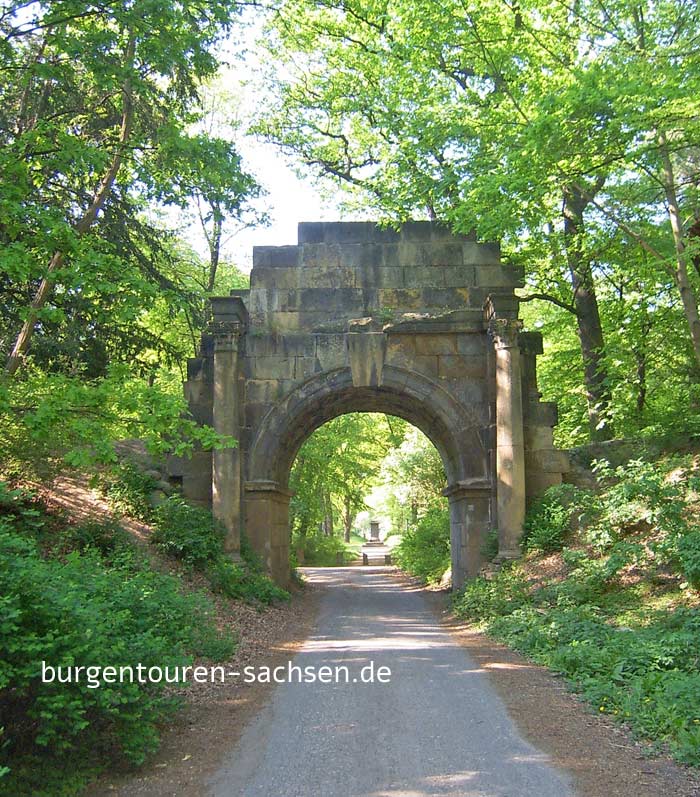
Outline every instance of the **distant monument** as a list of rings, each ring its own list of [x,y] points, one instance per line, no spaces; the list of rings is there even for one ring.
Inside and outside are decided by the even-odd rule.
[[[383,545],[379,537],[379,521],[370,521],[370,539],[367,545]]]

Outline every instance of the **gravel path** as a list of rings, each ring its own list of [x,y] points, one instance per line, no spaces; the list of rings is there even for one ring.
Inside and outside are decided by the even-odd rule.
[[[306,569],[310,582],[324,586],[315,630],[292,661],[301,668],[346,666],[351,680],[332,684],[290,682],[276,687],[269,701],[245,729],[236,747],[228,754],[209,783],[209,793],[219,797],[425,797],[432,795],[459,795],[463,797],[566,797],[574,794],[568,774],[555,768],[545,755],[523,739],[484,670],[436,618],[423,592],[385,568]],[[390,683],[361,683],[362,668],[372,664],[390,669]]]

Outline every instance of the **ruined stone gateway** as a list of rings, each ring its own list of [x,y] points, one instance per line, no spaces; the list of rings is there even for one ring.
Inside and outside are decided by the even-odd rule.
[[[501,262],[499,246],[457,236],[430,222],[413,222],[396,231],[380,229],[372,223],[301,223],[296,246],[255,247],[250,290],[212,299],[212,322],[202,338],[200,355],[189,362],[185,392],[194,419],[240,441],[238,448],[196,453],[191,460],[173,461],[172,474],[181,478],[185,497],[211,507],[227,528],[227,551],[237,553],[243,529],[279,585],[289,581],[288,478],[296,453],[306,438],[325,422],[343,413],[366,411],[394,414],[422,429],[441,454],[448,482],[445,492],[450,504],[453,585],[475,575],[483,564],[482,546],[490,529],[498,529],[499,558],[518,556],[526,499],[561,481],[567,458],[553,447],[552,428],[556,423],[556,405],[539,401],[534,363],[542,345],[539,333],[523,332],[514,289],[522,284],[519,270]]]

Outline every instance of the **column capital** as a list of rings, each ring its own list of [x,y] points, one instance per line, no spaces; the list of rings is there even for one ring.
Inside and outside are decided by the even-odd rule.
[[[442,495],[448,498],[449,501],[461,500],[465,498],[470,499],[483,499],[490,500],[493,492],[493,487],[490,481],[485,479],[467,479],[452,483],[442,490]]]
[[[520,319],[504,318],[492,318],[489,322],[489,333],[497,349],[508,349],[517,348],[519,344],[518,338],[523,327],[523,323]]]
[[[239,322],[231,321],[212,321],[208,326],[208,332],[214,337],[214,347],[216,352],[234,352],[238,351],[239,340],[244,331],[243,325]]]

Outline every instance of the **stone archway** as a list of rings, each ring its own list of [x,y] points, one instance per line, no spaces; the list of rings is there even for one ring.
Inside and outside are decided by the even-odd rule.
[[[289,550],[288,505],[291,494],[287,488],[290,470],[297,452],[304,440],[328,420],[349,412],[382,412],[403,418],[423,431],[441,455],[448,483],[445,493],[450,500],[452,564],[456,584],[477,573],[482,560],[480,550],[491,527],[491,508],[492,492],[487,449],[482,441],[477,419],[436,382],[424,376],[393,366],[384,366],[381,386],[355,386],[350,367],[312,377],[291,393],[265,417],[249,453],[249,478],[243,486],[246,509],[245,527],[252,540],[260,541],[259,550],[269,562],[269,570],[277,576],[288,570]],[[276,529],[272,536],[265,533],[267,527]]]
[[[197,453],[190,462],[173,463],[188,498],[211,506],[228,530],[227,547],[235,556],[243,528],[279,584],[289,579],[288,472],[302,441],[324,422],[348,411],[378,411],[401,416],[425,432],[442,455],[448,480],[452,535],[453,580],[457,586],[481,567],[480,549],[488,529],[498,529],[500,557],[517,556],[526,498],[559,481],[567,460],[551,444],[556,407],[539,401],[534,360],[542,345],[538,333],[523,333],[514,289],[521,284],[519,270],[501,263],[498,247],[455,236],[435,224],[419,222],[406,225],[398,232],[383,230],[370,223],[300,224],[298,246],[255,248],[250,290],[212,299],[212,321],[202,340],[200,356],[190,361],[185,390],[193,417],[240,441],[238,448]]]

